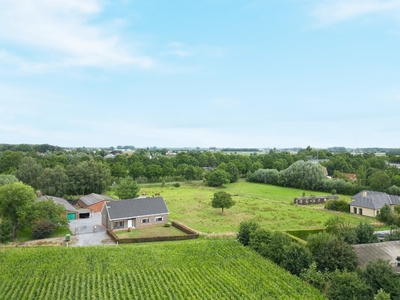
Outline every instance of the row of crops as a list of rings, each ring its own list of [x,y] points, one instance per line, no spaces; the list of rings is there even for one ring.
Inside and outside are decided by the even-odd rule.
[[[229,239],[213,239],[167,243],[159,243],[136,245],[62,248],[52,247],[20,248],[4,249],[0,250],[0,299],[144,299],[323,299],[318,291],[236,242]]]

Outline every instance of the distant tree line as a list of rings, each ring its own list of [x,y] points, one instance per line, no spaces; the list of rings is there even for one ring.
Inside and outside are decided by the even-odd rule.
[[[49,145],[4,145],[0,146],[0,175],[14,175],[21,181],[44,193],[56,196],[77,195],[93,192],[100,193],[128,176],[139,183],[204,180],[207,185],[217,186],[236,181],[240,178],[246,178],[250,181],[328,192],[334,191],[344,194],[355,194],[362,189],[371,189],[400,195],[400,174],[398,168],[387,163],[397,161],[400,157],[393,154],[386,156],[377,156],[372,153],[353,155],[349,153],[332,153],[327,150],[308,147],[294,154],[272,150],[264,154],[243,155],[232,153],[193,150],[169,155],[167,149],[150,148],[146,149],[136,149],[130,152],[112,149],[108,150],[103,149],[95,150],[86,148],[66,149]],[[353,173],[357,175],[357,181],[353,182],[345,173]],[[334,180],[325,178],[322,167],[326,167],[328,173]],[[105,158],[110,152],[114,153],[115,157]],[[119,148],[130,148],[134,146],[119,146]],[[311,163],[316,157],[320,162]]]

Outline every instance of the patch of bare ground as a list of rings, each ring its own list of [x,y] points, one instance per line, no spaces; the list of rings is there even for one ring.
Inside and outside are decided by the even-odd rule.
[[[0,247],[4,248],[15,247],[24,247],[45,246],[67,246],[67,242],[66,242],[64,237],[58,237],[56,238],[51,238],[35,240],[31,240],[26,242],[14,242],[4,245],[0,245]],[[68,241],[68,246],[71,245],[75,244],[77,241],[77,237],[73,236],[71,236],[71,238],[69,242]]]

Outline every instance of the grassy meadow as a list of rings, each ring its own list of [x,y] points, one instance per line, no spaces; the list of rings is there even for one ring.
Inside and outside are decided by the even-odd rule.
[[[277,230],[321,228],[326,220],[335,215],[339,215],[349,222],[356,225],[361,221],[371,222],[375,219],[351,214],[338,213],[325,210],[322,205],[297,206],[293,204],[294,197],[301,197],[305,192],[306,196],[315,195],[327,195],[323,193],[275,186],[264,184],[241,181],[216,188],[208,187],[199,182],[181,184],[178,188],[168,184],[163,187],[159,184],[142,185],[140,192],[149,196],[159,193],[165,199],[170,212],[170,220],[176,220],[202,233],[225,233],[236,232],[240,223],[245,220],[254,220],[260,223],[262,227]],[[224,215],[220,209],[211,208],[211,199],[216,191],[225,191],[230,193],[236,203],[232,208],[224,210]],[[350,196],[339,196],[339,199],[350,201]]]

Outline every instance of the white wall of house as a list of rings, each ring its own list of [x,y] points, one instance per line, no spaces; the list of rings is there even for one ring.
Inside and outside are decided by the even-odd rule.
[[[350,206],[350,213],[366,216],[372,217],[376,217],[377,213],[378,215],[378,210],[371,209],[362,207],[354,206]]]

